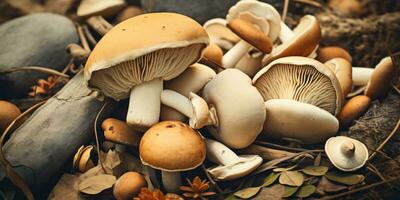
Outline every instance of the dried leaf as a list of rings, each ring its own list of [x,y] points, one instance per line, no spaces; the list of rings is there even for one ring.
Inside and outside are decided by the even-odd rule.
[[[226,200],[239,200],[233,195],[235,194],[232,194],[230,195],[223,199]]]
[[[315,192],[316,188],[314,185],[303,185],[305,186],[300,187],[299,191],[296,193],[296,197],[303,198],[309,197],[311,195]]]
[[[279,184],[276,184],[270,187],[262,188],[261,192],[259,192],[257,196],[252,199],[253,200],[267,200],[265,199],[272,200],[281,200],[283,196],[284,192],[284,186],[283,186]]]
[[[351,174],[335,171],[333,172],[329,172],[325,175],[326,177],[327,178],[332,181],[346,185],[355,185],[361,183],[365,178],[366,177],[360,174]]]
[[[280,173],[273,173],[273,172],[269,174],[264,180],[264,182],[261,187],[266,187],[270,185],[275,182],[278,177],[279,177]]]
[[[80,192],[87,194],[98,194],[106,189],[111,188],[115,182],[116,181],[116,177],[112,175],[104,174],[100,174],[86,179],[81,182],[80,182],[78,187]]]
[[[58,182],[51,192],[48,197],[48,200],[66,199],[71,200],[80,200],[81,198],[80,199],[78,188],[79,176],[70,174],[64,174]]]
[[[102,166],[98,165],[93,168],[92,168],[79,176],[79,180],[82,181],[88,178],[102,174],[104,174],[104,172],[101,167]]]
[[[319,152],[314,161],[314,166],[320,166],[321,162],[322,154],[320,153]]]
[[[296,193],[296,192],[299,188],[300,187],[285,186],[284,187],[284,193],[283,197],[286,198],[287,198],[291,196],[295,193]]]
[[[293,186],[300,186],[302,185],[304,181],[304,177],[302,173],[297,171],[283,171],[280,176],[279,179],[279,183],[284,185]]]
[[[251,173],[252,175],[261,173],[278,167],[276,166],[281,163],[289,160],[293,160],[295,158],[312,157],[313,159],[312,155],[311,155],[306,152],[302,152],[286,156],[282,158],[277,159],[269,161],[259,166],[255,171]]]
[[[317,187],[317,192],[323,195],[326,193],[324,192],[336,192],[347,189],[347,187],[343,185],[339,185],[334,183],[330,181],[325,177],[322,177]]]
[[[113,150],[109,150],[104,160],[103,161],[104,168],[106,169],[108,175],[113,173],[113,169],[117,167],[117,166],[121,164],[121,160],[120,159],[119,154],[118,152]]]
[[[134,171],[142,173],[144,173],[143,166],[142,162],[139,159],[128,153],[124,153],[126,152],[120,154],[122,162],[121,163],[125,169],[125,170],[130,171]]]
[[[291,166],[286,168],[277,168],[273,169],[273,172],[277,172],[288,171],[292,170],[298,166],[296,165]]]
[[[328,170],[328,167],[324,166],[308,166],[301,170],[302,172],[308,175],[315,176],[322,176],[326,174]]]
[[[245,188],[238,191],[234,193],[235,196],[243,199],[248,199],[254,196],[260,191],[261,187],[248,187],[250,188]]]

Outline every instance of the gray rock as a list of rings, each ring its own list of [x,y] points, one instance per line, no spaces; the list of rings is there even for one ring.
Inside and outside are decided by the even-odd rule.
[[[183,14],[191,17],[197,21],[202,24],[209,19],[219,17],[224,19],[230,7],[234,5],[238,0],[152,0],[152,12],[175,12]],[[262,0],[275,5],[281,4],[281,0]],[[141,0],[141,4],[145,9],[149,0]]]
[[[5,23],[0,26],[0,70],[6,69],[11,67],[26,66],[41,66],[61,70],[67,65],[70,58],[64,48],[70,43],[77,43],[79,39],[73,22],[64,16],[47,13],[41,13],[26,16],[15,19]],[[34,85],[38,79],[47,77],[48,74],[30,71],[23,71],[19,72],[15,72],[4,75],[0,75],[0,98],[18,98],[26,96],[29,90],[30,86]]]

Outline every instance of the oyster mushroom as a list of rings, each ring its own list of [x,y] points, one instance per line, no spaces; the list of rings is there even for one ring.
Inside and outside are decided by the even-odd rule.
[[[116,100],[125,99],[130,97],[126,121],[129,125],[138,130],[145,130],[150,126],[158,122],[160,113],[160,97],[163,87],[163,80],[169,80],[174,78],[183,72],[186,68],[200,59],[203,49],[207,46],[209,41],[208,36],[204,29],[196,22],[192,19],[183,15],[172,13],[151,13],[137,16],[124,21],[116,26],[105,35],[94,48],[87,61],[84,72],[86,82],[91,89],[101,91],[101,93]]]
[[[9,102],[0,100],[0,135],[2,135],[5,130],[9,125],[13,121],[21,114],[21,112],[19,108],[13,104]]]
[[[225,19],[219,18],[213,18],[215,19],[211,19],[204,23],[203,27],[204,27],[210,38],[211,43],[213,43],[225,50],[228,50],[233,47],[234,44],[238,42],[241,39],[227,27],[227,22]]]
[[[141,188],[146,187],[147,187],[147,183],[143,175],[139,173],[135,172],[127,172],[118,178],[118,179],[115,183],[113,189],[113,196],[118,200],[131,200],[139,194]]]

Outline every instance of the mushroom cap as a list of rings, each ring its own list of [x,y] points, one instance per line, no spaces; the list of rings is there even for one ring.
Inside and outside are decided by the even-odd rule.
[[[219,46],[211,42],[208,47],[204,49],[203,54],[202,61],[209,66],[215,66],[216,63],[218,66],[222,66],[223,51],[222,50]],[[209,63],[210,62],[212,63]]]
[[[184,72],[177,77],[164,83],[164,88],[167,89],[173,90],[181,94],[186,97],[189,97],[190,92],[199,93],[203,88],[216,74],[212,69],[203,64],[195,63],[187,68]],[[187,121],[187,118],[182,114],[174,109],[162,104],[160,117],[161,121],[168,120],[173,120],[185,122]]]
[[[253,86],[249,77],[238,69],[226,69],[218,74],[204,87],[202,96],[208,103],[210,108],[214,107],[216,109],[216,113],[218,120],[218,125],[208,126],[207,127],[214,137],[221,141],[226,145],[232,148],[244,148],[250,145],[254,141],[261,131],[264,123],[265,117],[264,101],[262,97],[255,87]]]
[[[131,200],[136,196],[139,194],[141,188],[146,187],[147,187],[147,183],[143,175],[139,173],[135,172],[127,172],[120,176],[114,185],[113,192],[114,197],[118,200]]]
[[[353,171],[358,169],[362,167],[367,162],[369,156],[367,147],[361,142],[357,140],[348,137],[342,136],[337,136],[328,139],[325,144],[325,151],[329,159],[334,166],[341,170],[346,171]]]
[[[138,15],[144,14],[144,10],[142,8],[135,6],[128,6],[119,13],[116,19],[116,22],[119,23],[123,21],[132,17],[134,17]]]
[[[323,142],[330,137],[336,135],[339,128],[339,122],[332,114],[316,106],[310,104],[298,102],[298,101],[287,99],[272,99],[265,102],[266,118],[264,125],[263,134],[274,138],[282,139],[287,138],[300,140],[306,144],[314,144]]]
[[[249,22],[245,20],[239,19],[232,19],[227,25],[232,31],[245,41],[262,52],[265,53],[270,53],[272,49],[272,40],[267,36],[260,30],[255,26]]]
[[[321,62],[324,63],[334,58],[341,58],[345,59],[350,63],[352,63],[352,58],[348,51],[341,47],[335,46],[328,46],[324,47],[320,47],[318,50],[318,55],[316,59]]]
[[[139,132],[138,132],[132,128],[124,121],[112,118],[107,118],[109,119],[104,120],[102,124],[102,128],[104,132],[105,139],[116,143],[132,146],[138,146],[140,141],[141,136]]]
[[[293,31],[294,35],[290,40],[274,48],[271,54],[266,55],[263,60],[263,64],[266,65],[275,60],[279,58],[290,56],[303,56],[305,57],[312,53],[316,46],[318,45],[321,38],[321,31],[319,23],[316,17],[311,15],[306,15],[301,18],[299,23]]]
[[[140,156],[141,160],[144,164],[156,169],[172,172],[179,171],[185,171],[193,169],[202,164],[205,159],[206,151],[205,143],[200,134],[188,126],[188,125],[178,121],[164,121],[156,124],[146,131],[142,138],[139,148]]]
[[[84,71],[85,78],[89,87],[95,90],[101,90],[104,95],[111,97],[117,100],[129,97],[130,91],[134,86],[158,78],[165,80],[169,80],[176,77],[181,73],[190,65],[198,61],[202,54],[202,50],[208,45],[209,41],[208,35],[201,25],[189,17],[180,14],[172,13],[151,13],[137,16],[124,21],[113,28],[101,39],[93,50],[88,59]]]
[[[350,62],[348,60],[341,58],[337,57],[339,58],[335,58],[331,59],[324,63],[324,64],[332,70],[336,76],[340,84],[344,98],[345,97],[351,92],[353,86],[352,73],[352,66]]]
[[[243,161],[234,164],[232,165],[225,165],[227,166],[222,165],[208,169],[207,170],[214,179],[219,180],[231,180],[245,176],[249,174],[262,164],[263,160],[260,156],[256,155],[241,155],[240,158]]]
[[[115,14],[124,7],[126,6],[124,0],[82,0],[77,10],[77,16],[80,17],[87,17],[96,15],[100,15],[104,17],[106,17],[111,16]]]
[[[281,28],[280,24],[281,18],[279,14],[275,8],[269,4],[259,1],[245,0],[240,1],[230,8],[226,17],[227,21],[230,21],[237,18],[243,19],[249,21],[254,24],[257,24],[262,31],[262,32],[266,33],[269,38],[274,41],[278,38]],[[265,22],[266,19],[266,24]]]
[[[12,121],[16,119],[21,113],[20,109],[15,105],[9,102],[0,100],[0,135],[2,135],[6,128],[10,125]]]
[[[81,172],[85,172],[91,168],[95,167],[94,166],[94,164],[92,160],[91,159],[91,153],[94,147],[91,145],[88,146],[84,148],[83,147],[82,153],[79,160],[78,167],[79,171]]]
[[[339,82],[333,72],[323,64],[313,59],[305,57],[292,56],[278,59],[269,64],[258,72],[253,79],[254,86],[259,90],[265,101],[272,99],[292,99],[304,103],[308,103],[323,109],[336,116],[340,111],[344,100]]]
[[[365,95],[359,95],[354,97],[347,101],[345,105],[344,105],[340,114],[338,117],[340,124],[341,127],[347,127],[356,119],[357,119],[366,112],[371,102],[371,98]]]
[[[203,27],[204,27],[210,38],[211,42],[216,44],[222,48],[227,49],[225,50],[230,49],[233,45],[233,44],[237,43],[240,39],[237,35],[232,32],[226,25],[227,25],[227,21],[225,19],[219,18],[213,18],[215,19],[211,19],[204,23]]]
[[[395,66],[392,61],[391,57],[385,57],[378,63],[373,72],[369,80],[365,90],[364,94],[368,96],[372,99],[375,99],[382,96],[388,91],[392,84],[395,78],[398,77],[398,67]]]

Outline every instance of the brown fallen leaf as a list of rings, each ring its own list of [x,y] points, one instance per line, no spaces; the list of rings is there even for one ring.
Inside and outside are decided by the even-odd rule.
[[[48,197],[48,200],[57,200],[61,199],[76,200],[81,200],[78,189],[79,176],[78,175],[68,174],[64,174],[58,182],[51,192]]]
[[[84,173],[79,175],[79,181],[82,181],[87,179],[88,178],[102,174],[106,174],[105,173],[102,169],[100,165],[98,165],[94,167]]]
[[[78,186],[79,191],[86,194],[92,194],[90,195],[98,194],[103,191],[107,189],[111,188],[116,181],[116,177],[112,175],[105,174],[101,174],[99,175],[93,176],[86,179],[80,182]]]
[[[113,174],[113,170],[121,164],[121,160],[118,152],[114,150],[109,150],[106,155],[105,159],[103,160],[103,164],[105,168],[107,174]]]
[[[279,184],[276,184],[270,187],[262,188],[261,191],[251,200],[267,200],[265,199],[272,200],[280,200],[283,198],[284,192],[284,186]]]
[[[347,189],[347,187],[343,185],[336,184],[330,181],[325,177],[323,176],[319,182],[316,190],[318,194],[325,195],[325,192],[336,192]]]

